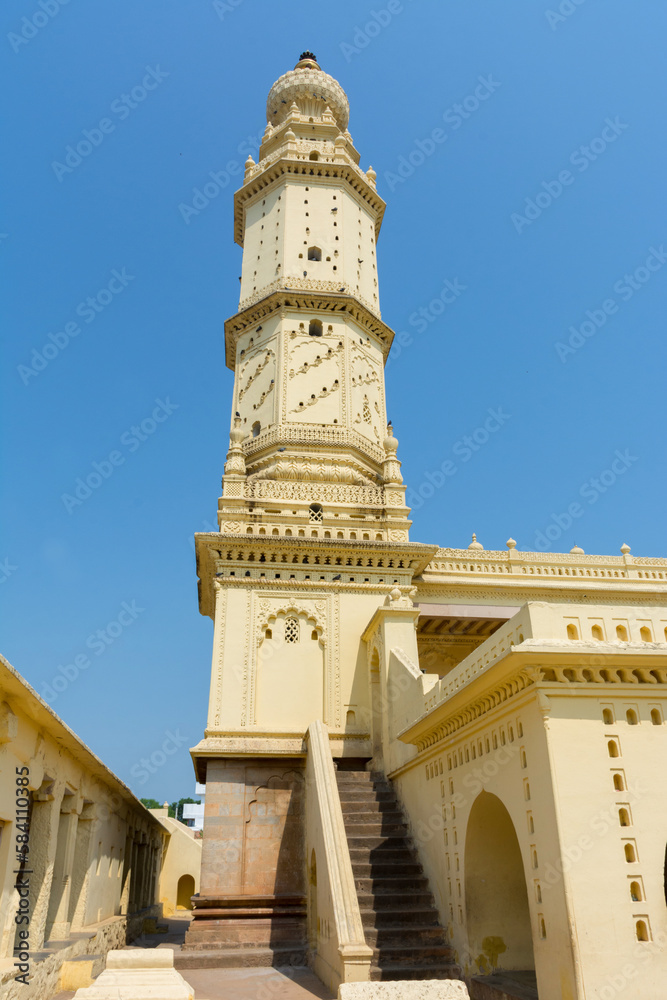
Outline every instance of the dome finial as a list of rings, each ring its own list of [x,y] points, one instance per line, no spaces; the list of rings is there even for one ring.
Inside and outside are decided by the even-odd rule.
[[[299,60],[294,69],[321,69],[316,59],[316,56],[310,51],[306,50],[300,54]]]

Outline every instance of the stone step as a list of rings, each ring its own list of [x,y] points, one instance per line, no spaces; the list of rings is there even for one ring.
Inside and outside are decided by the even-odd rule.
[[[186,951],[174,951],[174,967],[178,970],[201,968],[239,968],[299,966],[306,966],[307,946],[293,946],[295,947],[267,948],[269,947],[199,949]]]
[[[390,789],[383,789],[375,790],[374,788],[360,787],[352,785],[346,786],[339,786],[339,795],[341,803],[354,802],[360,802],[395,803],[396,799],[395,794]]]
[[[396,893],[412,894],[416,892],[427,892],[429,888],[428,880],[424,875],[412,878],[395,877],[391,878],[382,877],[374,878],[354,878],[357,893],[364,892],[372,893],[377,897],[385,894]]]
[[[414,967],[407,967],[403,965],[371,965],[370,976],[371,981],[429,980],[461,979],[457,965],[450,962],[434,962]]]
[[[364,927],[387,927],[402,923],[407,924],[422,924],[436,925],[438,921],[438,912],[433,903],[429,892],[426,899],[416,902],[409,900],[405,897],[387,896],[387,906],[382,906],[379,902],[375,902],[372,898],[368,901],[369,896],[362,896],[359,900],[359,910],[361,914],[361,921]]]
[[[365,796],[354,799],[341,799],[340,804],[344,817],[351,813],[372,813],[375,817],[378,813],[399,812],[396,800],[393,795],[383,799],[372,799]]]
[[[369,862],[352,862],[352,868],[355,881],[359,878],[367,878],[374,879],[379,878],[418,877],[423,876],[423,869],[420,863],[414,861],[406,862],[392,862],[384,863],[376,861]]]
[[[346,817],[345,822],[345,827],[348,837],[373,836],[394,837],[399,837],[404,838],[408,836],[408,830],[404,823],[373,821],[349,822]]]
[[[364,784],[370,784],[377,783],[388,784],[384,775],[382,772],[373,771],[356,771],[338,770],[336,773],[337,785]]]
[[[361,921],[364,927],[386,928],[405,925],[439,926],[437,910],[431,905],[425,904],[421,905],[397,905],[395,900],[392,905],[386,908],[374,909],[370,906],[360,906]]]
[[[395,808],[382,810],[369,809],[359,803],[357,808],[343,812],[343,818],[346,825],[356,825],[360,823],[365,823],[396,824],[402,826],[406,826],[402,811]]]
[[[413,968],[422,967],[435,962],[451,962],[453,953],[450,945],[436,944],[420,944],[409,946],[396,946],[373,948],[373,963],[380,967],[388,965],[396,967],[400,966]]]
[[[441,927],[436,924],[415,923],[408,925],[394,925],[386,927],[372,927],[368,926],[364,927],[365,938],[368,945],[374,948],[388,948],[404,946],[419,946],[423,943],[428,944],[443,945],[447,944],[445,933]]]
[[[358,834],[355,829],[354,833],[347,832],[348,845],[350,850],[357,849],[362,849],[381,850],[385,849],[394,850],[398,848],[405,848],[410,846],[404,835],[400,834],[375,835],[363,834]]]
[[[401,863],[412,863],[418,861],[418,855],[414,848],[410,846],[397,846],[389,846],[381,850],[355,847],[350,849],[350,855],[352,863],[382,863],[382,864],[394,862]]]
[[[392,785],[382,778],[369,781],[367,773],[349,772],[345,777],[338,775],[344,822],[365,938],[373,950],[371,980],[432,979],[459,978],[459,971],[452,961],[452,950],[448,943],[417,852],[409,837],[409,831]]]

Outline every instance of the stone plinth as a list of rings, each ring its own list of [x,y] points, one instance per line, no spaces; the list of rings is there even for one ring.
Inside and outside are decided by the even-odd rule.
[[[77,990],[75,1000],[151,1000],[194,1000],[194,991],[179,972],[173,968],[174,949],[125,949],[108,952],[107,967],[91,986]]]
[[[305,875],[303,798],[304,769],[302,760],[218,759],[208,761],[206,777],[206,807],[204,823],[200,895],[194,897],[194,918],[186,936],[185,949],[217,949],[223,947],[297,947],[305,944]]]
[[[340,984],[338,991],[338,1000],[468,1000],[469,994],[465,983],[455,980],[408,980],[406,981],[354,983]]]

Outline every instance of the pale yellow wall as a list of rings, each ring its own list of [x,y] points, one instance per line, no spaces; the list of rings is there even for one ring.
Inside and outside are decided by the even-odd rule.
[[[229,586],[218,591],[208,732],[305,733],[309,723],[319,718],[335,733],[367,734],[369,730],[370,708],[365,646],[361,639],[362,630],[380,601],[380,596],[374,592],[336,595],[315,592],[294,594],[267,589],[259,593],[246,586]],[[293,644],[284,642],[285,619],[289,616],[299,619],[300,643]],[[272,638],[265,639],[267,626],[271,628]],[[354,721],[347,715],[354,711]],[[317,631],[318,639],[310,638]]]
[[[301,278],[306,270],[308,280],[336,283],[367,302],[379,313],[374,213],[369,208],[344,181],[314,176],[292,176],[262,191],[246,205],[244,247],[240,301],[256,296],[281,277]],[[320,261],[308,260],[308,248],[317,246],[322,252]]]
[[[481,968],[477,899],[473,915],[466,912],[475,892],[470,870],[475,854],[466,850],[466,837],[475,838],[470,812],[480,793],[495,795],[507,810],[518,838],[528,896],[533,949],[541,1000],[621,993],[631,999],[656,995],[667,974],[667,919],[664,906],[664,876],[667,778],[658,763],[667,753],[667,698],[661,686],[667,678],[667,646],[660,642],[665,610],[654,605],[532,601],[441,680],[413,674],[404,648],[388,654],[388,672],[397,679],[401,697],[388,700],[396,734],[413,725],[416,739],[425,739],[418,756],[402,760],[395,740],[388,743],[393,775],[444,921],[448,923],[459,959],[471,972]],[[516,929],[516,911],[498,909],[498,937],[509,945]],[[488,822],[487,841],[494,872],[506,865],[492,838],[503,822]],[[490,965],[512,968],[513,954],[525,962],[519,946],[487,957]],[[629,894],[631,881],[639,882],[643,898],[634,902]],[[637,941],[638,920],[644,920],[650,941]],[[638,861],[626,862],[624,844],[633,844]],[[627,629],[628,641],[621,641],[615,632],[619,622]],[[627,809],[630,826],[620,826],[620,808]],[[578,639],[568,638],[567,624],[576,623]],[[622,774],[624,789],[614,789],[613,774]],[[609,739],[614,739],[620,756],[609,756]],[[498,882],[497,895],[511,896]],[[611,713],[611,724],[604,721],[603,711]]]
[[[48,938],[68,939],[69,934],[112,919],[125,920],[126,915],[157,903],[157,886],[153,884],[152,870],[161,864],[163,829],[134,796],[71,731],[7,663],[0,658],[0,686],[5,698],[0,708],[0,821],[3,830],[0,845],[0,973],[11,972],[18,895],[15,888],[15,838],[25,831],[16,824],[16,771],[29,768],[27,791],[33,794],[29,847],[31,904],[30,935],[31,951],[36,952]],[[142,844],[140,856],[126,857],[132,841]],[[130,873],[134,861],[134,881]],[[106,934],[110,941],[116,932]]]
[[[626,685],[617,693],[610,684],[602,691],[559,694],[550,689],[549,743],[562,845],[560,854],[544,855],[549,867],[545,885],[565,883],[571,900],[572,918],[582,937],[580,958],[587,989],[594,994],[624,980],[620,994],[628,1000],[660,996],[667,978],[667,912],[665,908],[664,864],[667,841],[667,771],[663,765],[667,757],[667,726],[653,724],[650,710],[658,710],[663,721],[667,710],[667,697],[657,685]],[[650,941],[636,941],[637,920],[647,923]],[[623,851],[627,842],[635,848],[637,861],[628,864]],[[638,882],[644,899],[632,901],[629,883]],[[615,758],[609,756],[608,743],[614,739],[621,754]],[[626,808],[630,826],[620,826],[619,809]],[[603,709],[612,710],[613,724],[603,723]],[[630,726],[625,715],[629,711],[635,712],[639,723]],[[623,790],[614,788],[614,774],[622,778]]]
[[[167,808],[149,810],[152,814],[158,818],[167,835],[159,883],[159,900],[163,907],[164,916],[168,916],[180,909],[178,900],[179,880],[184,876],[191,875],[194,881],[194,893],[199,893],[202,849],[202,840],[194,836],[194,831],[181,822],[169,817]]]

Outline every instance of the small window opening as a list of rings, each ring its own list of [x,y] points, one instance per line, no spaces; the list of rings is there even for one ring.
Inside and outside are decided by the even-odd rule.
[[[628,641],[628,635],[626,627],[623,625],[618,625],[616,628],[616,635],[618,640],[623,641]]]
[[[613,740],[609,740],[607,746],[608,744],[608,753],[611,758],[616,758],[620,756],[619,751],[618,744]]]
[[[626,843],[624,847],[624,851],[625,857],[627,863],[636,863],[636,854],[635,850],[634,845],[630,843]]]
[[[322,506],[318,503],[312,503],[309,508],[309,519],[311,523],[322,523],[323,517],[323,510]]]
[[[638,920],[636,924],[636,936],[638,941],[649,942],[649,937],[648,930],[646,922],[642,920]]]
[[[313,246],[308,248],[308,261],[321,261],[322,257],[322,253],[320,247]]]
[[[299,641],[299,624],[297,619],[293,617],[285,618],[285,641],[291,643],[295,643]]]
[[[601,626],[597,625],[594,625],[591,630],[591,634],[593,639],[597,641],[603,641],[603,634]]]
[[[260,433],[261,429],[261,425],[259,421],[255,421],[252,426],[252,435],[255,439]]]
[[[650,628],[645,626],[640,629],[640,636],[642,641],[647,642],[652,642],[652,636]]]
[[[652,709],[650,714],[651,718],[652,725],[662,725],[662,718],[661,713],[659,709]]]
[[[573,624],[567,624],[567,639],[574,640],[578,639],[578,632],[577,627]]]
[[[602,714],[603,718],[603,722],[605,725],[609,725],[613,724],[613,714],[611,709],[605,707]]]
[[[622,827],[627,827],[631,825],[628,810],[622,807],[619,811],[619,822]]]
[[[316,151],[312,151],[309,155],[309,160],[312,161],[318,161],[319,159],[319,153]]]
[[[633,709],[628,709],[626,713],[626,718],[628,725],[633,725],[633,726],[638,724],[638,719],[637,714]]]
[[[309,324],[309,336],[322,336],[323,332],[323,326],[321,321],[316,319],[312,319]]]
[[[639,883],[635,881],[630,883],[630,893],[632,901],[636,902],[642,900],[643,898],[641,887]]]
[[[613,777],[613,781],[614,789],[620,791],[626,790],[625,789],[623,778],[622,774],[616,773]]]

